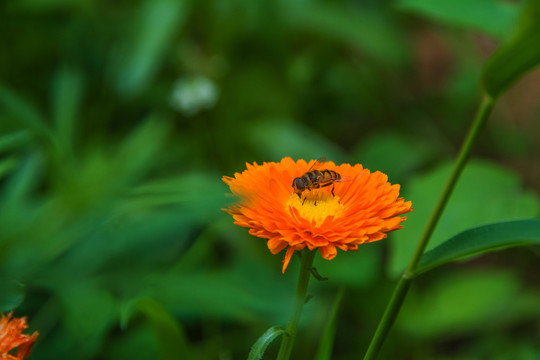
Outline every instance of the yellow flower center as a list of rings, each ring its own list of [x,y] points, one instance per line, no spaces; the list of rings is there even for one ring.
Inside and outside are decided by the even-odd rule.
[[[290,197],[286,205],[287,209],[291,206],[297,209],[301,217],[309,221],[314,221],[317,227],[321,225],[328,216],[333,216],[336,218],[341,216],[344,210],[344,206],[339,202],[340,198],[339,196],[332,196],[331,192],[314,190],[303,194],[301,198],[296,194],[294,192]]]

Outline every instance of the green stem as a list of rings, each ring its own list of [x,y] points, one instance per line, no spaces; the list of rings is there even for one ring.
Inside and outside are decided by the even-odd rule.
[[[416,269],[432,235],[449,199],[466,164],[474,144],[483,126],[490,114],[494,104],[494,100],[485,95],[481,103],[472,125],[463,144],[450,176],[427,223],[413,255],[406,269],[395,288],[391,298],[386,308],[382,318],[367,350],[364,360],[372,360],[376,358],[382,345],[395,321],[412,282],[415,276]]]
[[[296,335],[299,320],[306,297],[306,292],[311,274],[311,270],[316,250],[312,251],[306,248],[302,253],[300,273],[296,291],[296,295],[291,316],[287,325],[286,332],[287,333],[283,338],[278,355],[277,360],[288,360],[290,357]]]

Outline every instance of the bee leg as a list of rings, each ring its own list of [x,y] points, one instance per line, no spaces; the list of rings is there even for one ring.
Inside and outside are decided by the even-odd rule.
[[[336,185],[333,185],[331,191],[331,192],[333,196],[334,197],[335,197],[334,190],[334,186]],[[339,203],[340,203],[339,199],[338,202]]]
[[[308,196],[304,197],[303,202],[302,200],[302,205],[303,205],[307,197]]]

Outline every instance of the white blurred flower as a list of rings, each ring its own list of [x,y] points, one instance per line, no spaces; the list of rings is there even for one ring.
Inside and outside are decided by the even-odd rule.
[[[170,100],[170,105],[184,115],[188,116],[192,116],[205,109],[208,109],[214,106],[218,99],[219,95],[219,90],[215,82],[209,78],[204,76],[185,76],[179,78],[174,84]]]

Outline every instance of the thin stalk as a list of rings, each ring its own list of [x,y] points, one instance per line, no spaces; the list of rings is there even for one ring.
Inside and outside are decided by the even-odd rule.
[[[366,353],[364,360],[371,360],[376,359],[382,345],[395,321],[412,282],[415,276],[416,269],[449,199],[466,164],[474,144],[482,128],[489,116],[495,101],[486,95],[482,101],[462,146],[451,173],[426,225],[412,257],[407,267],[396,286]]]
[[[278,355],[277,360],[287,360],[290,358],[296,335],[299,321],[303,306],[305,302],[307,289],[311,274],[311,270],[316,250],[311,251],[306,247],[302,254],[301,261],[301,265],[298,283],[292,313],[286,328],[286,334],[283,338]]]

